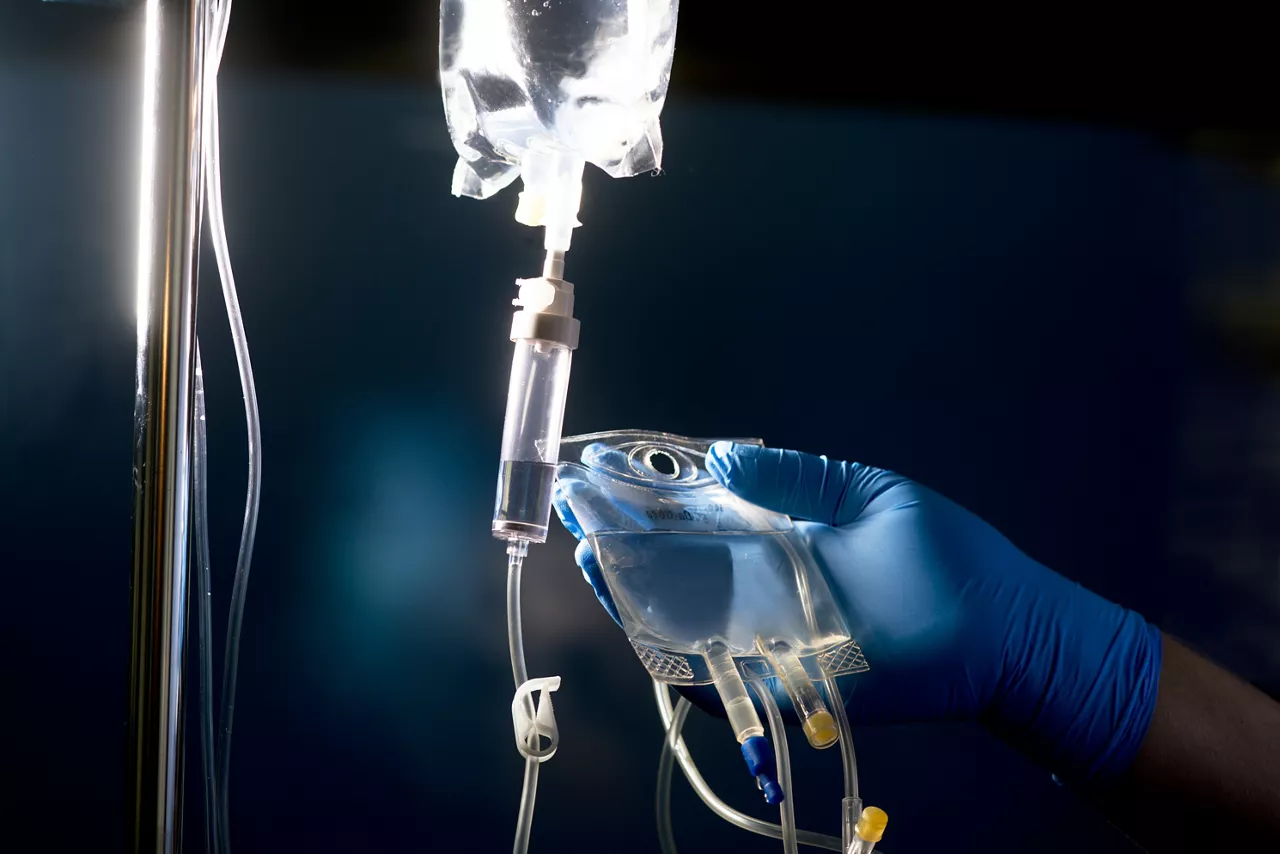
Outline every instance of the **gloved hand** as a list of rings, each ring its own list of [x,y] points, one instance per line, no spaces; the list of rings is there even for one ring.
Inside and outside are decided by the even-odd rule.
[[[871,666],[869,671],[839,680],[853,725],[979,719],[1066,779],[1083,782],[1104,781],[1127,770],[1150,725],[1161,662],[1161,635],[1139,615],[1107,601],[1031,560],[989,525],[942,496],[891,472],[796,452],[720,442],[707,457],[708,470],[733,493],[754,504],[795,518]],[[584,540],[575,557],[607,612],[620,622],[598,564]],[[713,689],[688,689],[684,693],[700,706],[723,714]],[[566,502],[557,496],[556,508],[567,529],[582,538]]]

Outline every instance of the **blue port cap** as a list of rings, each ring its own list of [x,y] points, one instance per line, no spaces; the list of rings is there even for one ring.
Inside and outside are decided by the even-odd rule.
[[[786,796],[777,780],[776,760],[770,742],[764,736],[752,736],[742,743],[741,750],[750,773],[755,777],[758,786],[764,794],[766,802],[771,805],[780,804]]]

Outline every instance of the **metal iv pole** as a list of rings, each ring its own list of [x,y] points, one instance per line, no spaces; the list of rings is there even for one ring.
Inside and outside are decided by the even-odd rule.
[[[144,0],[145,32],[141,150],[142,158],[137,280],[137,359],[133,470],[134,516],[126,801],[128,850],[132,854],[171,854],[181,849],[183,774],[182,746],[183,678],[191,556],[191,463],[196,292],[202,197],[201,93],[209,0]]]

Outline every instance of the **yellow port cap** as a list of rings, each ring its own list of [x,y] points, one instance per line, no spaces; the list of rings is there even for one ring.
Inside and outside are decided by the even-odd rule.
[[[817,712],[803,722],[803,730],[811,746],[818,749],[823,749],[834,745],[838,740],[838,733],[833,716],[825,710]]]
[[[870,805],[863,810],[855,828],[856,834],[862,839],[869,842],[878,842],[882,839],[887,823],[887,814],[881,809]]]

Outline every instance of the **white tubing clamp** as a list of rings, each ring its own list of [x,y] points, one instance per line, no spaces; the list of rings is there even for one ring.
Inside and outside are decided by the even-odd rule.
[[[559,735],[550,694],[560,688],[561,676],[530,679],[516,689],[511,708],[516,745],[521,755],[528,759],[541,763],[546,761],[554,755],[558,746]],[[542,747],[543,738],[549,739],[549,745]],[[534,691],[539,693],[535,710]]]

